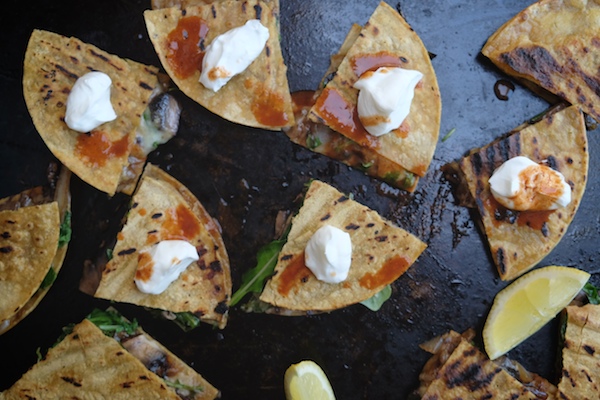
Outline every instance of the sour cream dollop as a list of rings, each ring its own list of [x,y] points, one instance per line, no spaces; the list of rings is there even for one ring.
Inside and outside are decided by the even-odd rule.
[[[269,37],[269,30],[256,19],[247,21],[245,25],[230,30],[216,37],[207,48],[202,63],[202,70],[199,81],[207,88],[216,92],[230,80],[234,76],[244,71],[261,53]]]
[[[305,264],[313,273],[318,279],[327,283],[339,283],[343,281],[347,278],[351,263],[352,251],[352,242],[349,234],[341,229],[328,225],[324,225],[315,232],[308,242],[305,251]]]
[[[424,75],[419,71],[393,67],[381,67],[376,70],[365,72],[353,86],[359,90],[357,107],[359,119],[369,134],[376,136],[381,136],[399,127],[408,115],[414,95],[415,87]]]
[[[141,250],[138,257],[138,264],[134,280],[135,284],[141,292],[151,294],[159,294],[166,290],[169,285],[178,278],[181,273],[193,262],[198,260],[199,258],[196,248],[187,241],[179,240],[164,240],[146,249]]]
[[[110,90],[112,83],[111,79],[107,74],[97,71],[93,71],[79,77],[73,86],[67,99],[65,121],[68,127],[76,131],[84,133],[89,132],[106,122],[114,120],[117,116],[112,106],[110,99]]]
[[[518,156],[508,160],[495,170],[489,181],[492,194],[499,203],[508,208],[519,211],[531,211],[554,210],[568,205],[571,200],[571,188],[561,173],[549,167],[539,164],[524,156]]]

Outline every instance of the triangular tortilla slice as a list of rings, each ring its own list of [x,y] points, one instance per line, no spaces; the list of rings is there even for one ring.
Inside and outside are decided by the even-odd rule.
[[[0,334],[5,333],[16,325],[34,310],[50,289],[56,276],[61,270],[68,246],[68,239],[59,240],[63,223],[65,228],[70,230],[70,171],[63,167],[53,189],[41,186],[26,190],[16,195],[0,199],[0,263],[0,291],[2,298],[0,305]]]
[[[519,13],[499,28],[488,40],[481,52],[507,74],[530,81],[557,96],[581,108],[600,122],[600,80],[598,76],[599,61],[597,56],[600,43],[600,4],[595,1],[542,0],[534,3]]]
[[[433,354],[424,367],[419,377],[421,385],[418,391],[419,398],[425,400],[502,398],[503,399],[533,399],[552,398],[556,391],[556,387],[538,375],[527,372],[521,376],[513,376],[500,363],[491,361],[484,353],[470,343],[471,339],[453,331],[449,332],[424,344],[422,348]],[[510,369],[521,372],[525,369],[514,361],[505,360],[509,365],[518,367]]]
[[[1,399],[39,398],[118,399],[142,398],[147,399],[181,399],[176,390],[169,386],[169,382],[182,386],[198,388],[197,392],[188,392],[186,398],[196,400],[207,400],[219,397],[219,391],[215,388],[184,362],[139,328],[130,336],[121,334],[115,339],[107,336],[92,322],[85,318],[61,341],[54,347],[50,349],[45,357],[34,365],[10,388],[0,394]]]
[[[294,126],[284,129],[287,136],[295,143],[362,171],[369,176],[379,179],[395,187],[412,192],[416,189],[419,177],[402,166],[381,155],[374,149],[365,147],[321,123],[310,120],[310,111],[323,88],[335,73],[352,45],[360,35],[362,27],[354,23],[337,53],[331,56],[330,65],[317,91],[299,91],[292,93],[293,108],[296,122]]]
[[[564,345],[562,351],[562,377],[558,386],[561,399],[569,400],[582,399],[597,399],[600,392],[600,305],[587,304],[580,307],[574,305],[566,308],[567,320]]]
[[[36,129],[52,153],[75,174],[90,185],[113,196],[117,190],[131,195],[142,171],[145,154],[141,154],[135,142],[137,129],[154,89],[158,87],[158,69],[113,55],[75,38],[69,38],[48,31],[34,30],[31,35],[24,58],[23,91],[26,104]],[[117,115],[116,120],[103,124],[89,133],[81,133],[71,130],[64,121],[67,99],[71,89],[77,79],[90,71],[100,71],[109,75],[112,81],[111,92],[111,103]],[[134,156],[136,163],[131,164],[130,156]]]
[[[330,311],[361,302],[371,297],[400,277],[416,260],[426,247],[424,243],[414,236],[384,219],[375,211],[347,197],[336,189],[325,183],[315,180],[311,184],[305,196],[304,202],[298,213],[292,220],[292,226],[286,242],[280,253],[273,277],[268,281],[260,297],[261,301],[289,310],[308,311]],[[309,239],[320,227],[327,224],[342,229],[350,234],[352,242],[352,262],[347,280],[337,284],[320,282],[304,264],[304,250]]]
[[[311,110],[310,118],[317,122],[321,122],[359,144],[372,150],[418,176],[424,176],[432,159],[438,139],[441,114],[441,99],[435,73],[432,66],[429,55],[420,38],[396,10],[382,1],[348,51],[332,79],[326,85]],[[358,92],[353,86],[363,73],[381,66],[394,66],[421,71],[424,76],[416,88],[409,115],[398,129],[379,137],[372,136],[365,131],[358,118],[356,108]]]
[[[102,272],[101,281],[93,296],[173,312],[191,312],[204,321],[224,328],[227,322],[228,306],[231,296],[231,280],[229,259],[217,225],[194,195],[183,185],[158,167],[148,164],[132,199],[132,205],[122,231],[118,234],[112,257]],[[167,239],[187,240],[197,248],[200,260],[189,265],[186,269],[163,293],[157,295],[142,293],[136,286],[134,280],[140,250]]]
[[[571,106],[561,111],[549,113],[540,121],[473,151],[459,162],[463,182],[467,182],[470,195],[474,201],[481,217],[493,260],[497,267],[501,280],[512,280],[532,268],[548,254],[558,243],[566,232],[578,208],[585,190],[588,170],[588,152],[586,132],[583,115],[576,106]],[[494,170],[507,160],[519,155],[527,157],[538,163],[543,163],[562,173],[572,189],[572,200],[568,206],[554,211],[529,211],[519,212],[506,209],[495,201],[490,191],[488,181]]]
[[[287,76],[287,68],[284,62],[279,41],[278,14],[273,9],[274,4],[255,0],[239,2],[230,0],[204,5],[191,5],[181,9],[177,6],[145,11],[144,16],[149,36],[165,70],[182,92],[205,108],[227,120],[243,125],[272,130],[277,130],[293,124],[294,120]],[[174,63],[175,58],[169,54],[172,44],[168,36],[180,26],[195,26],[199,30],[201,25],[207,28],[205,37],[200,42],[199,49],[194,42],[194,53],[202,54],[203,48],[208,46],[215,37],[233,28],[241,26],[251,19],[259,19],[264,26],[268,28],[270,36],[265,47],[259,56],[245,71],[234,77],[216,93],[204,87],[199,81],[201,66],[201,61],[196,61],[188,72],[181,72],[180,65],[192,62],[191,58],[184,58],[183,62]]]

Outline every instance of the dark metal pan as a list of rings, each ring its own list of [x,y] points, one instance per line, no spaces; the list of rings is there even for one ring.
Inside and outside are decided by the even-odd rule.
[[[178,92],[183,108],[179,135],[150,155],[149,161],[165,169],[190,188],[222,226],[224,239],[231,259],[234,290],[239,286],[242,274],[253,266],[257,248],[273,239],[276,213],[289,209],[309,178],[318,178],[334,185],[421,238],[429,245],[415,265],[393,285],[393,296],[377,314],[359,305],[326,314],[304,317],[285,317],[245,313],[236,307],[231,310],[229,325],[222,332],[205,325],[186,333],[134,306],[114,305],[129,318],[137,318],[145,329],[201,373],[222,392],[225,399],[283,399],[283,375],[289,364],[312,358],[324,368],[339,399],[405,399],[418,385],[418,375],[428,357],[417,345],[450,329],[462,331],[473,326],[479,333],[495,294],[507,284],[499,280],[483,238],[468,210],[455,205],[451,185],[444,178],[440,168],[472,148],[483,145],[547,108],[549,104],[518,84],[504,102],[494,95],[494,83],[505,76],[478,54],[486,39],[504,22],[530,3],[526,1],[405,1],[389,3],[398,8],[435,56],[433,60],[442,95],[443,111],[440,138],[455,127],[456,131],[447,141],[439,141],[431,167],[413,194],[403,193],[339,163],[292,144],[283,133],[246,128],[221,120]],[[146,32],[141,11],[150,7],[150,0],[113,0],[90,2],[60,0],[19,2],[6,6],[2,14],[2,56],[0,60],[0,183],[0,196],[6,196],[45,182],[47,165],[55,160],[33,127],[22,96],[21,79],[24,52],[31,30],[40,28],[80,38],[116,55],[160,66]],[[50,347],[68,323],[78,322],[95,307],[109,306],[77,290],[85,262],[96,257],[104,241],[116,235],[130,199],[122,194],[109,198],[73,176],[73,237],[64,267],[50,292],[35,311],[16,327],[0,337],[0,346],[5,366],[0,382],[0,391],[9,387],[37,360],[36,350]],[[352,23],[364,24],[379,2],[375,0],[319,1],[281,1],[281,41],[292,91],[314,90]],[[571,265],[593,273],[592,281],[598,283],[600,276],[598,267],[600,234],[598,210],[595,199],[600,193],[598,130],[589,132],[590,168],[587,190],[579,210],[564,239],[539,265]],[[554,321],[509,354],[532,371],[555,380],[556,325]]]

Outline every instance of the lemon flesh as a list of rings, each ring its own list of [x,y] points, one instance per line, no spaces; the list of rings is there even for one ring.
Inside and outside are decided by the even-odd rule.
[[[304,360],[297,364],[293,364],[286,370],[284,378],[284,387],[287,400],[335,400],[335,396],[329,380],[320,366],[313,361],[309,360]]]
[[[531,336],[557,315],[564,308],[570,303],[588,281],[590,274],[586,272],[575,268],[558,266],[549,266],[529,272],[510,284],[496,295],[483,329],[483,338],[485,350],[491,360],[496,359],[509,351]]]

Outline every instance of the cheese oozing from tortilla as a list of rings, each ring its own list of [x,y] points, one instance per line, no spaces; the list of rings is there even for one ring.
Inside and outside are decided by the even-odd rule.
[[[376,70],[365,72],[353,86],[359,90],[357,108],[359,119],[368,133],[375,136],[380,136],[400,127],[404,120],[409,114],[415,88],[423,76],[422,72],[395,67],[381,67]]]
[[[260,54],[265,46],[269,36],[269,30],[261,24],[259,20],[248,20],[245,25],[232,29],[216,37],[207,48],[202,63],[202,70],[199,81],[207,88],[216,92],[228,82],[231,78],[245,70]]]
[[[187,241],[179,240],[164,240],[146,249],[141,250],[138,257],[138,263],[134,281],[139,290],[144,293],[153,294],[159,294],[165,291],[170,284],[177,279],[182,272],[193,262],[198,260],[199,258],[196,248]]]
[[[71,90],[67,99],[65,121],[68,127],[76,131],[84,133],[89,132],[106,122],[114,120],[117,116],[112,106],[110,99],[110,90],[112,83],[111,79],[107,74],[97,71],[92,71],[78,78]]]
[[[554,210],[568,205],[571,200],[571,188],[561,173],[547,166],[539,164],[524,156],[518,156],[508,160],[496,169],[489,180],[491,193],[498,202],[507,208],[519,211],[531,211]]]
[[[339,283],[343,281],[347,278],[352,258],[352,242],[349,234],[341,229],[328,225],[324,225],[315,232],[308,242],[305,251],[305,264],[319,280],[328,283]]]

